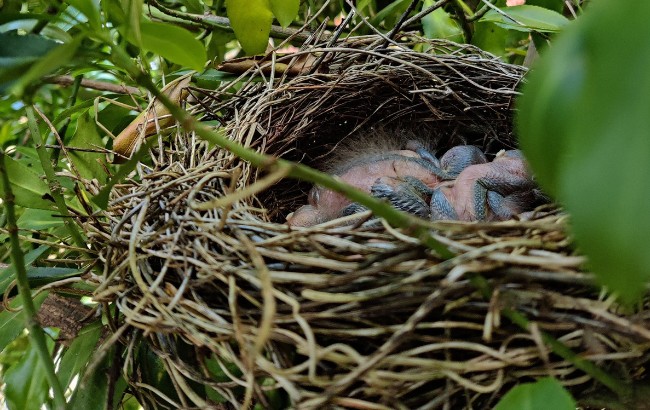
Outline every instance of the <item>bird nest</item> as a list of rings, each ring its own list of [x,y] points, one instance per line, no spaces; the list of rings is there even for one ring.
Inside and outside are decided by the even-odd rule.
[[[287,179],[270,184],[261,170],[179,128],[161,146],[153,149],[151,165],[140,164],[137,177],[114,188],[105,222],[88,221],[89,238],[104,245],[101,255],[106,267],[94,300],[115,304],[121,316],[109,323],[127,347],[128,380],[141,402],[160,408],[261,408],[439,409],[490,409],[511,386],[549,375],[555,376],[578,397],[588,397],[600,384],[550,348],[549,336],[619,377],[631,379],[643,377],[650,339],[648,317],[623,316],[613,297],[596,287],[593,275],[583,270],[585,258],[576,254],[566,230],[568,216],[552,208],[539,210],[531,219],[489,223],[431,222],[432,235],[455,255],[446,260],[399,228],[369,217],[348,225],[333,221],[310,228],[288,227],[284,217],[304,202],[311,185]],[[328,67],[294,77],[268,74],[263,62],[240,76],[245,85],[235,89],[236,79],[215,90],[190,89],[197,103],[187,109],[224,130],[229,139],[262,153],[321,167],[341,143],[359,133],[378,128],[426,136],[439,151],[466,142],[492,153],[515,146],[512,130],[512,102],[525,69],[506,64],[474,47],[407,36],[385,48],[385,38],[367,35],[335,44],[312,44],[308,50]],[[145,355],[156,354],[170,378],[169,390],[160,391]],[[295,57],[277,57],[274,63],[295,61]]]

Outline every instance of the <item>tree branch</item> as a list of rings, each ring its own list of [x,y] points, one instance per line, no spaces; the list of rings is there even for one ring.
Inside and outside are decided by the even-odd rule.
[[[114,84],[95,80],[81,79],[81,87],[103,91],[124,94],[142,94],[140,90],[136,87]],[[74,85],[75,79],[70,75],[51,75],[43,77],[46,83],[63,85],[65,86]]]

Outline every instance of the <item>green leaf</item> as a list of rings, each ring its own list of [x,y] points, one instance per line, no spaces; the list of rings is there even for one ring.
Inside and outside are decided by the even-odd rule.
[[[562,14],[565,6],[563,0],[526,0],[526,4],[545,8],[556,12]]]
[[[28,347],[24,357],[16,364],[10,367],[5,374],[4,381],[6,385],[4,392],[7,406],[9,410],[40,410],[48,394],[49,388],[46,378],[46,370],[39,358],[36,349],[32,343]],[[53,341],[48,338],[48,347],[53,348]]]
[[[98,321],[83,328],[79,333],[70,346],[65,352],[61,360],[57,375],[64,389],[66,389],[75,375],[79,373],[84,366],[89,362],[89,359],[94,350],[101,335],[102,327],[101,322]]]
[[[42,198],[50,193],[47,184],[35,173],[30,169],[10,157],[5,157],[5,161],[6,171],[9,177],[12,191],[15,196],[16,205],[31,208],[50,210],[56,209],[53,202]],[[4,189],[0,183],[0,194],[4,197]]]
[[[81,175],[87,179],[97,179],[101,185],[104,185],[107,179],[107,175],[105,171],[107,167],[105,154],[70,150],[69,155],[74,165]],[[68,147],[92,149],[105,146],[99,134],[94,120],[90,116],[88,110],[79,116],[77,120],[77,128],[72,138],[67,145]]]
[[[0,295],[3,295],[11,282],[15,279],[15,268],[13,264],[8,267],[0,270]],[[24,259],[26,268],[39,258],[51,247],[43,245],[38,248],[31,251],[25,255]]]
[[[93,29],[97,30],[101,28],[101,19],[99,11],[99,6],[98,2],[90,0],[65,0],[65,2],[69,4],[78,10],[86,16],[90,25]]]
[[[411,0],[396,0],[392,2],[392,3],[385,7],[380,11],[370,20],[370,24],[376,27],[383,21],[393,14],[397,12],[400,8],[408,7],[408,4],[410,4]],[[387,25],[391,26],[394,24],[389,24]]]
[[[0,314],[0,351],[4,350],[6,346],[19,336],[25,328],[25,324],[24,313],[20,312],[12,312],[4,309]],[[49,292],[45,291],[35,297],[33,301],[36,309],[39,309]],[[23,305],[20,296],[10,302],[10,306],[15,309]]]
[[[30,66],[55,48],[59,46],[59,44],[51,40],[33,34],[19,35],[12,33],[0,33],[0,87],[1,94],[10,84],[23,76]]]
[[[74,106],[64,110],[59,114],[55,118],[52,124],[56,126],[60,122],[71,116],[76,113],[90,107],[94,106],[95,99],[93,98],[85,101],[81,103],[74,105]]]
[[[123,27],[124,31],[124,35],[127,39],[139,47],[144,47],[149,50],[155,52],[164,56],[164,55],[156,50],[147,48],[143,43],[141,22],[142,14],[143,0],[121,0],[123,10],[128,23]]]
[[[300,4],[300,0],[270,0],[270,6],[273,13],[277,19],[281,26],[285,28],[289,26],[296,17],[298,13]]]
[[[197,14],[203,14],[204,10],[203,6],[199,0],[180,0],[182,4],[186,7],[188,12],[190,13]]]
[[[242,47],[248,55],[261,54],[265,52],[269,39],[269,35],[272,23],[273,17],[269,0],[251,0],[247,1],[235,0],[226,0],[227,13],[234,31]]]
[[[141,22],[142,48],[154,52],[175,63],[186,66],[198,71],[203,70],[207,57],[206,52],[201,42],[195,39],[193,35],[186,29],[171,24],[155,22]],[[128,40],[137,45],[137,44],[131,36]]]
[[[504,57],[507,53],[505,50],[506,44],[509,34],[508,30],[493,23],[480,21],[474,23],[474,34],[472,38],[471,43],[485,51],[489,52],[497,56]]]
[[[509,16],[520,23],[521,25],[494,10],[488,11],[480,21],[484,21],[496,23],[508,29],[523,30],[527,31],[534,30],[542,32],[558,32],[564,28],[569,22],[567,18],[557,12],[541,7],[529,5],[523,5],[504,8],[501,10]]]
[[[549,409],[558,410],[575,410],[577,407],[575,402],[571,396],[561,384],[556,379],[549,377],[540,380],[534,383],[528,383],[516,386],[507,393],[494,408],[494,410],[545,410]]]
[[[63,219],[55,216],[56,214],[51,211],[36,209],[26,209],[19,218],[17,222],[18,227],[22,229],[32,229],[38,231],[43,231],[47,229],[64,225]]]
[[[27,273],[30,286],[35,288],[64,279],[77,276],[84,272],[84,269],[53,267],[31,267],[27,269]]]
[[[94,371],[90,374],[86,372],[88,370],[87,366],[79,378],[79,385],[75,390],[67,406],[67,410],[105,410],[106,400],[109,386],[107,368],[110,367],[111,360],[114,354],[114,348],[113,346],[99,364],[94,367]]]
[[[462,31],[456,21],[452,19],[446,11],[442,8],[438,8],[426,16],[422,20],[423,30],[426,37],[430,39],[446,39],[458,42],[463,42],[463,38]],[[424,0],[423,9],[425,9],[433,5],[436,2],[433,0]]]
[[[80,36],[72,41],[58,46],[49,52],[42,58],[35,62],[29,69],[16,83],[12,88],[13,92],[18,95],[22,95],[26,86],[32,82],[68,63],[72,59],[80,45],[83,38]]]
[[[650,2],[625,2],[604,0],[590,5],[589,10],[561,35],[529,76],[529,82],[523,89],[524,94],[518,102],[518,129],[521,145],[542,187],[559,200],[571,215],[571,224],[579,249],[588,256],[590,266],[601,281],[627,301],[632,301],[645,292],[645,285],[650,279],[650,220],[647,216],[650,193],[647,177],[650,173],[650,74],[650,49],[629,40],[648,38],[650,34],[647,18],[650,14]]]

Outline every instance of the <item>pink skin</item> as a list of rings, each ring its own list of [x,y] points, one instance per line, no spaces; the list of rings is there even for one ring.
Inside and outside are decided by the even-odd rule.
[[[369,193],[372,187],[380,177],[392,177],[396,181],[403,176],[412,176],[419,179],[430,188],[436,188],[441,182],[439,178],[428,170],[417,163],[407,160],[406,157],[419,158],[417,154],[410,150],[400,150],[388,152],[406,158],[402,159],[385,159],[377,161],[360,161],[361,164],[335,174],[345,183]],[[309,194],[309,204],[302,207],[288,217],[287,223],[292,226],[308,227],[339,217],[343,209],[353,202],[341,194],[316,185]]]
[[[442,192],[457,213],[460,221],[476,221],[476,217],[474,197],[474,184],[477,179],[485,178],[489,178],[506,184],[510,181],[525,180],[531,180],[531,175],[524,160],[517,158],[510,158],[501,156],[497,156],[492,163],[472,165],[461,172],[451,186],[443,186],[440,188]],[[502,220],[509,219],[496,215],[488,206],[487,217],[488,221]]]

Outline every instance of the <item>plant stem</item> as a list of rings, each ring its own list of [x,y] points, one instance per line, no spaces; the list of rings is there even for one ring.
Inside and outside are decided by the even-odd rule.
[[[613,391],[621,397],[628,397],[632,394],[632,389],[624,383],[609,374],[592,362],[582,357],[574,352],[564,344],[552,336],[545,332],[540,330],[543,342],[551,346],[553,352],[583,371]],[[485,299],[490,300],[492,296],[493,290],[485,278],[478,274],[467,274],[470,281],[481,293]],[[500,313],[526,331],[530,331],[530,322],[527,318],[517,311],[509,308],[503,308]]]
[[[437,253],[438,257],[448,259],[454,256],[446,247],[431,236],[426,225],[426,221],[400,211],[394,208],[385,202],[345,183],[341,182],[329,175],[315,170],[302,164],[298,164],[285,160],[268,156],[246,148],[201,124],[193,117],[174,103],[154,85],[149,76],[139,70],[122,48],[113,45],[114,63],[126,70],[139,85],[149,90],[170,111],[173,116],[186,131],[193,131],[202,138],[211,142],[231,152],[238,157],[249,162],[254,166],[273,171],[285,171],[288,177],[304,180],[329,188],[368,208],[377,216],[383,218],[392,225],[403,228],[408,234],[418,239]]]
[[[487,5],[483,5],[474,15],[468,18],[468,21],[471,22],[476,21],[483,17],[490,9]],[[497,0],[487,0],[492,4]]]
[[[56,410],[65,410],[66,403],[63,389],[55,373],[54,363],[48,350],[44,332],[37,319],[37,312],[33,303],[24,258],[18,237],[18,230],[15,213],[15,199],[10,184],[8,174],[5,167],[5,152],[0,148],[0,172],[5,195],[3,199],[10,237],[11,251],[11,258],[15,269],[19,292],[23,304],[23,308],[26,325],[29,330],[29,336],[36,349],[39,358],[45,369],[47,379],[54,393],[54,402]]]
[[[470,18],[473,14],[471,10],[462,0],[453,0],[451,4],[452,8],[454,8],[464,34],[465,42],[470,43],[473,35],[472,30],[468,22],[468,18],[465,14],[468,10]]]
[[[29,128],[31,132],[37,152],[47,179],[50,192],[69,232],[76,246],[80,248],[86,249],[86,245],[85,241],[79,232],[75,221],[71,218],[64,198],[61,192],[61,188],[60,184],[56,179],[55,173],[51,162],[46,150],[34,113],[34,108],[26,101],[25,105],[28,121]],[[87,258],[92,256],[86,254]]]

